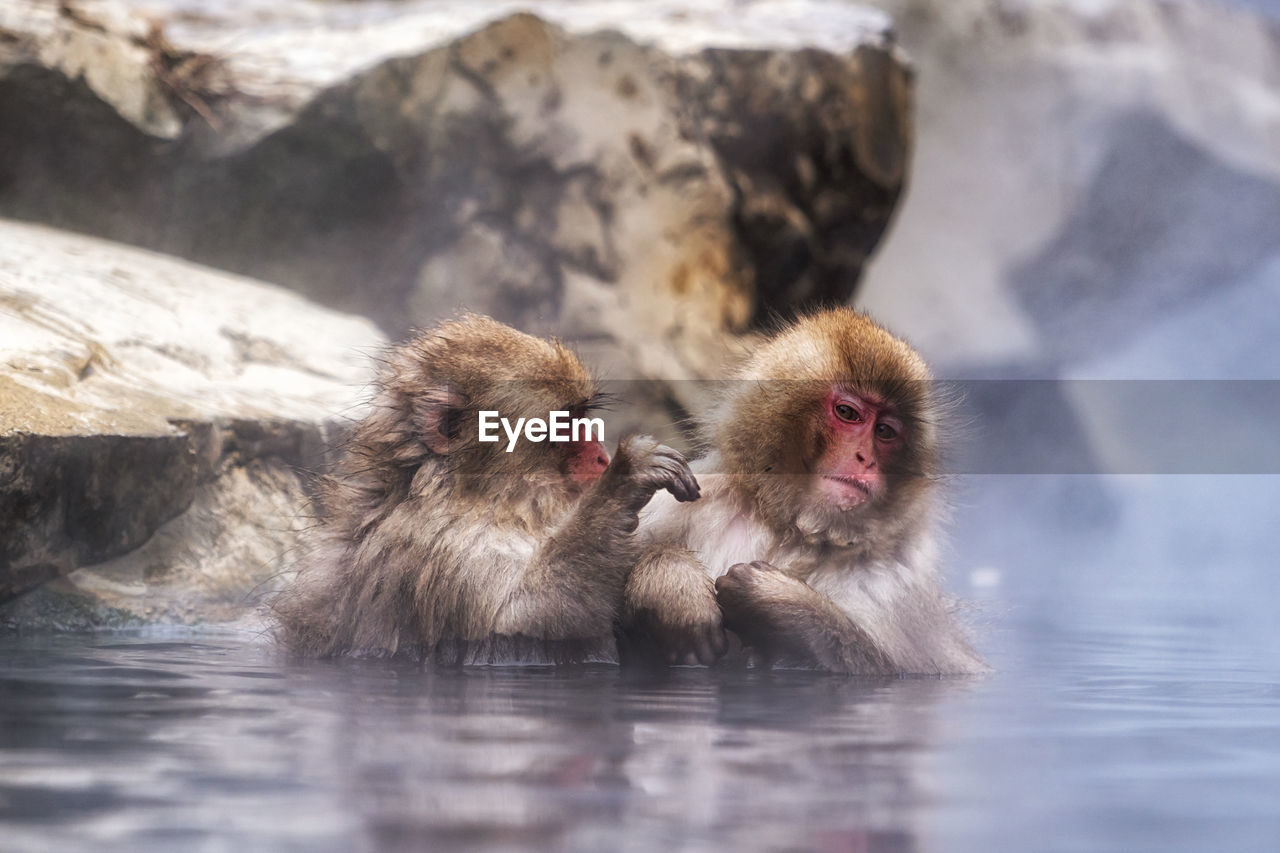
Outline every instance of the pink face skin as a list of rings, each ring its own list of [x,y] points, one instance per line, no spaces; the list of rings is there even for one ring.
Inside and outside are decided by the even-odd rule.
[[[571,481],[585,485],[595,481],[603,474],[610,461],[610,455],[600,441],[576,441],[565,445],[566,459],[562,469]]]
[[[561,472],[572,482],[585,487],[599,478],[610,463],[610,455],[600,441],[591,440],[573,442],[563,445],[564,460],[561,465]],[[570,407],[570,415],[575,418],[585,417],[589,409],[584,405]]]
[[[882,464],[903,444],[903,423],[883,401],[868,395],[857,395],[837,386],[829,392],[823,403],[828,445],[823,455],[813,466],[814,473],[820,476],[820,492],[842,511],[850,510],[867,502],[884,487]]]

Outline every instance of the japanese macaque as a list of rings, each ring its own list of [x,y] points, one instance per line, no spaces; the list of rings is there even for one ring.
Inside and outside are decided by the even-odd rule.
[[[580,431],[568,441],[509,440],[485,440],[481,411],[518,421],[566,411],[583,420],[596,401],[596,385],[574,354],[557,343],[531,337],[488,318],[472,315],[440,326],[390,351],[380,374],[370,414],[357,424],[335,471],[322,482],[321,519],[294,582],[274,603],[280,638],[291,649],[309,655],[404,655],[447,663],[526,662],[555,663],[614,658],[613,630],[628,570],[637,559],[634,537],[639,512],[659,488],[669,490],[677,502],[696,499],[699,488],[681,454],[646,437],[623,439],[611,461],[598,436]]]
[[[710,663],[726,652],[725,628],[737,635],[756,661],[860,674],[964,674],[987,669],[968,643],[938,582],[932,526],[937,516],[938,410],[927,365],[910,346],[852,309],[836,309],[802,319],[761,346],[726,387],[724,397],[702,426],[712,452],[693,466],[703,490],[701,501],[687,507],[656,499],[642,515],[640,534],[647,548],[628,581],[619,635],[623,657],[689,664]]]

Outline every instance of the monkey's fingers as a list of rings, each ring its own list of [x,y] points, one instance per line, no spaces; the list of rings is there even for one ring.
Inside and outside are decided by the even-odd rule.
[[[677,479],[671,491],[677,501],[684,502],[697,500],[700,496],[700,487],[691,469],[682,455],[678,455],[673,461],[678,463],[676,467]]]
[[[712,633],[711,641],[712,651],[717,659],[724,656],[728,652],[729,648],[728,636],[726,631],[722,625],[716,627]]]
[[[762,605],[758,581],[762,563],[743,563],[732,565],[726,573],[715,580],[716,598],[722,612],[724,626],[745,639],[749,636],[758,632],[770,619],[769,609]]]
[[[713,626],[704,632],[698,643],[697,654],[699,662],[705,665],[710,665],[726,654],[728,647],[727,636],[722,626]]]
[[[691,502],[700,498],[700,487],[690,469],[685,464],[679,472],[675,480],[667,487],[678,502]]]
[[[695,501],[700,495],[700,487],[684,457],[680,452],[665,445],[658,445],[654,451],[655,462],[662,470],[666,481],[662,484],[679,502]]]
[[[728,641],[717,614],[715,622],[705,621],[680,626],[653,624],[652,634],[657,640],[668,665],[710,665],[724,655],[728,648]]]
[[[722,627],[715,625],[696,630],[684,638],[684,643],[667,650],[666,657],[669,664],[694,666],[699,665],[709,666],[726,654],[728,647],[727,635]]]

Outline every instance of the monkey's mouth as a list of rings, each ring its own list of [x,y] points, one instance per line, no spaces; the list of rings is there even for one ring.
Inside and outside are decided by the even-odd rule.
[[[856,478],[831,475],[823,475],[824,479],[836,485],[831,490],[840,510],[848,510],[864,503],[873,496],[873,490],[870,483]]]
[[[872,491],[870,485],[864,481],[849,477],[844,477],[829,475],[824,475],[825,478],[831,480],[850,486],[870,497]]]

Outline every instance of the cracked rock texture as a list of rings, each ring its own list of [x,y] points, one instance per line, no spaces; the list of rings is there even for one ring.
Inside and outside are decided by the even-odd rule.
[[[252,595],[270,590],[309,513],[302,472],[320,463],[341,419],[368,380],[368,352],[385,342],[372,323],[316,306],[295,294],[155,254],[36,226],[0,221],[0,413],[0,602],[0,624],[69,627],[229,620],[252,610]]]
[[[152,248],[289,287],[330,306],[372,317],[394,337],[464,307],[581,344],[589,358],[616,378],[665,380],[709,376],[759,322],[806,307],[849,299],[902,191],[911,142],[911,72],[894,46],[886,16],[851,4],[762,2],[727,15],[720,4],[656,4],[638,25],[608,3],[522,3],[542,15],[505,12],[516,4],[402,3],[390,9],[296,1],[204,14],[180,2],[125,5],[77,0],[74,15],[20,0],[0,18],[0,213]],[[818,12],[840,30],[819,49],[796,37]],[[136,21],[144,11],[166,22],[163,34]],[[219,39],[238,46],[211,58]]]

